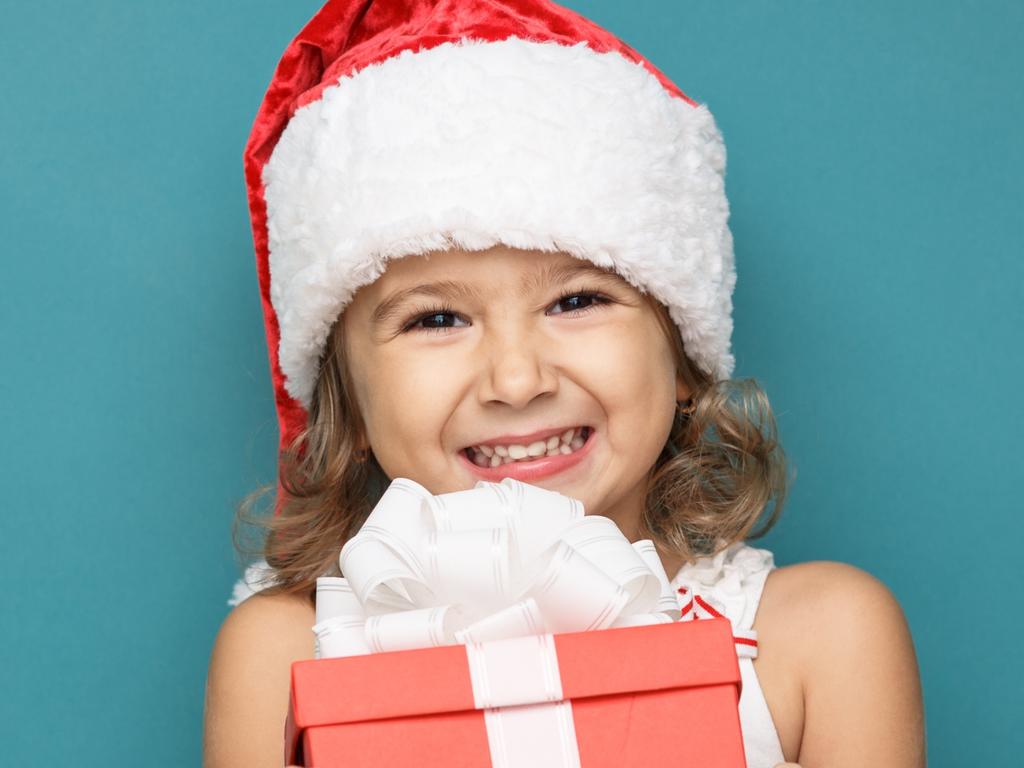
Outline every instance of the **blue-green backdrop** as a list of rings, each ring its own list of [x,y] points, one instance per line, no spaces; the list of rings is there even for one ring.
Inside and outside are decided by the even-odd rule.
[[[310,0],[36,3],[6,5],[0,40],[0,225],[3,235],[0,311],[3,493],[0,739],[6,764],[183,766],[199,762],[206,660],[236,573],[229,536],[233,505],[258,483],[272,478],[276,434],[240,161],[244,139],[278,55],[319,3]],[[832,558],[864,567],[887,583],[903,605],[914,634],[924,683],[931,766],[1014,765],[1024,750],[1019,718],[1021,602],[1021,401],[1024,276],[1021,247],[1024,5],[1016,1],[864,0],[856,2],[571,1],[567,4],[617,32],[715,113],[729,148],[728,184],[739,271],[735,314],[738,375],[758,377],[771,396],[797,476],[783,520],[764,542],[782,563]]]

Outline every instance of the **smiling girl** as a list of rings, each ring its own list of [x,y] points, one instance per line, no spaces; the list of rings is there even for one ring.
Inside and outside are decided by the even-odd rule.
[[[279,766],[291,662],[314,657],[315,578],[336,574],[340,547],[357,531],[392,478],[405,476],[439,495],[510,477],[581,500],[588,514],[611,517],[630,540],[653,539],[686,611],[724,615],[752,641],[740,658],[743,741],[751,768],[799,761],[803,767],[924,766],[922,701],[913,645],[901,609],[885,585],[854,567],[822,561],[776,568],[771,553],[747,544],[774,524],[785,496],[785,463],[766,396],[752,380],[732,380],[732,296],[735,272],[724,185],[725,149],[711,114],[609,32],[546,0],[493,0],[489,2],[328,2],[286,50],[260,110],[246,152],[246,169],[282,446],[275,515],[257,520],[267,530],[256,596],[243,589],[217,637],[209,669],[204,754],[208,768]]]

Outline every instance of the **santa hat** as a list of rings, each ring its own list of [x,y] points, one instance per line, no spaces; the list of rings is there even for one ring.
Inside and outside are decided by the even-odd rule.
[[[725,148],[710,111],[690,98],[621,40],[578,14],[544,0],[329,0],[286,49],[260,108],[245,153],[245,168],[282,448],[303,428],[330,329],[357,289],[379,278],[390,259],[456,246],[472,251],[495,246],[561,251],[613,270],[666,305],[692,360],[712,377],[729,378],[734,362],[730,347],[735,269],[724,184]]]

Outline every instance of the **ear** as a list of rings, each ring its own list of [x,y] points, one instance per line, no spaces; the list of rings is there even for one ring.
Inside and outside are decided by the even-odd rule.
[[[359,450],[368,452],[373,449],[364,428],[359,428],[355,444],[358,451]]]
[[[681,374],[677,374],[676,381],[676,402],[685,402],[690,399],[692,395],[692,391],[685,381]]]

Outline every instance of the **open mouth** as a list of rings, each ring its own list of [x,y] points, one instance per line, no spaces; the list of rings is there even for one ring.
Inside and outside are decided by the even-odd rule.
[[[485,468],[493,468],[512,463],[523,463],[575,453],[583,447],[592,433],[590,426],[580,426],[568,429],[563,432],[529,444],[491,445],[471,446],[463,450],[466,457],[477,466]]]

